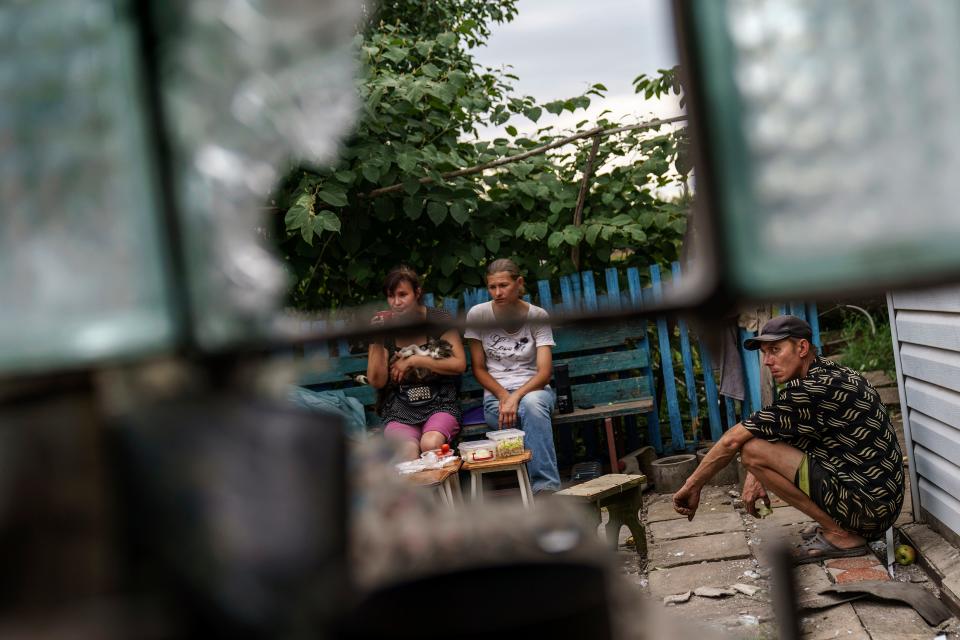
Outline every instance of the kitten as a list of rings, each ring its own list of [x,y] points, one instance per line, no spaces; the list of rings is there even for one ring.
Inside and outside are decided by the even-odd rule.
[[[451,357],[453,353],[452,346],[449,342],[443,339],[429,339],[425,346],[409,345],[395,351],[389,363],[387,368],[398,360],[407,358],[414,355],[425,356],[435,359],[443,359]],[[414,382],[422,382],[429,379],[434,373],[427,368],[417,367],[409,370],[406,374],[403,382],[407,383]],[[370,384],[366,374],[352,375],[347,373],[348,377],[358,384],[363,385]]]

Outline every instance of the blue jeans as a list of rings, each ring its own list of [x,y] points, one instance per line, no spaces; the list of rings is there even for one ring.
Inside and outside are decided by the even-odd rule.
[[[528,466],[532,487],[535,493],[544,490],[556,491],[560,489],[560,481],[554,444],[551,416],[556,397],[555,393],[549,386],[544,389],[530,392],[521,398],[518,409],[519,427],[525,432],[525,448],[532,450],[532,458]],[[484,403],[485,421],[491,429],[498,429],[499,401],[495,396],[485,394]]]

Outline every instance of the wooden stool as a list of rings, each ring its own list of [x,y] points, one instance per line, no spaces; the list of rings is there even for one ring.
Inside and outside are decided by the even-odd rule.
[[[462,494],[458,474],[462,464],[462,460],[458,460],[439,469],[431,469],[417,472],[406,476],[409,482],[417,486],[434,488],[441,503],[451,508],[462,504]]]
[[[525,450],[522,454],[483,462],[464,463],[462,468],[471,472],[471,499],[482,504],[483,496],[482,475],[486,473],[509,471],[516,471],[523,505],[528,508],[533,507],[533,493],[527,470],[526,465],[532,458],[531,450]]]
[[[632,533],[637,551],[642,557],[646,557],[647,549],[644,526],[639,522],[638,513],[642,506],[642,485],[646,479],[643,475],[608,474],[555,493],[556,496],[591,506],[595,514],[597,524],[601,522],[601,507],[607,507],[609,519],[604,530],[608,541],[616,551],[621,527],[626,525]]]

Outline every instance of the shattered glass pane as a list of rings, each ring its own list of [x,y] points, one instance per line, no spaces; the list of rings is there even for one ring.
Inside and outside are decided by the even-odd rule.
[[[726,0],[716,3],[695,3],[695,23],[701,43],[706,117],[712,120],[710,160],[716,173],[729,255],[738,287],[760,297],[781,295],[794,289],[811,292],[900,280],[940,270],[959,269],[960,216],[955,214],[960,170],[960,123],[955,114],[960,101],[960,4],[933,0],[907,3],[865,0]]]
[[[159,241],[157,202],[139,92],[135,33],[128,17],[117,10],[117,3],[105,0],[72,0],[68,3],[36,0],[4,3],[0,8],[0,200],[3,208],[0,249],[0,371],[48,367],[165,348],[173,342],[173,326],[167,298],[168,280]]]
[[[216,348],[236,340],[269,333],[279,302],[289,284],[285,272],[268,248],[262,233],[267,194],[294,160],[322,164],[330,161],[354,119],[356,58],[353,43],[362,4],[351,0],[180,0],[163,4],[164,23],[172,25],[162,80],[177,162],[178,194],[186,232],[189,283],[197,336],[203,347]]]

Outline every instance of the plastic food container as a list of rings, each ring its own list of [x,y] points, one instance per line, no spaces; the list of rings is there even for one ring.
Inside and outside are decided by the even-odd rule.
[[[485,435],[496,443],[496,453],[497,457],[508,457],[522,454],[524,451],[524,431],[517,429],[505,429],[501,430],[488,432]]]
[[[496,450],[497,444],[491,440],[478,440],[480,441],[465,442],[459,445],[458,449],[461,457],[465,463],[480,462],[488,461],[496,459],[497,455]]]

